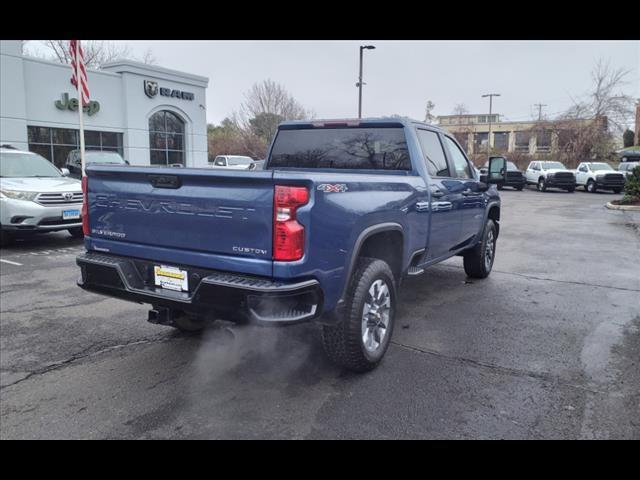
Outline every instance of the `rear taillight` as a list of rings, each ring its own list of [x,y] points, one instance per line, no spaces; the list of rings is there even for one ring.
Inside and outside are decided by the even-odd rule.
[[[274,202],[273,239],[273,259],[277,261],[293,261],[298,260],[304,256],[304,227],[296,221],[296,212],[297,208],[306,204],[309,199],[309,193],[306,187],[279,186],[275,185]]]
[[[83,201],[81,213],[83,234],[87,237],[90,233],[89,228],[88,203],[88,177],[83,176],[81,181],[83,196]]]

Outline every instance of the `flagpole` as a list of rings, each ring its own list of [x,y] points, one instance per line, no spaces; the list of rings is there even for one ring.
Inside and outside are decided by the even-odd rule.
[[[83,112],[84,105],[80,71],[81,56],[80,51],[80,40],[76,40],[75,48],[76,50],[75,54],[76,60],[76,86],[78,94],[79,130],[79,138],[81,162],[81,173],[84,178],[85,174],[85,146],[84,135]]]

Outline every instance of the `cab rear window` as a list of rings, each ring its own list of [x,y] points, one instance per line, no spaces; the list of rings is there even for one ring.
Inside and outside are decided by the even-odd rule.
[[[270,168],[284,167],[290,168],[357,169],[382,170],[411,170],[411,163],[403,128],[397,127],[377,128],[315,128],[279,130],[274,143],[269,164]]]

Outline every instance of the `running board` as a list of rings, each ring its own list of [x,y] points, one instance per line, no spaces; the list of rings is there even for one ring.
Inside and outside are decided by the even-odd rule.
[[[425,270],[422,268],[414,266],[410,266],[407,273],[408,276],[418,276],[423,274]]]

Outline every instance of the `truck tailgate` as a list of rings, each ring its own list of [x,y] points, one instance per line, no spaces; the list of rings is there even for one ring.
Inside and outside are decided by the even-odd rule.
[[[178,259],[193,258],[193,264],[222,269],[233,266],[234,270],[240,272],[271,275],[273,204],[273,181],[271,171],[250,172],[204,169],[94,166],[87,169],[88,177],[89,222],[90,232],[88,244],[117,253],[160,260],[173,252],[170,258]]]

